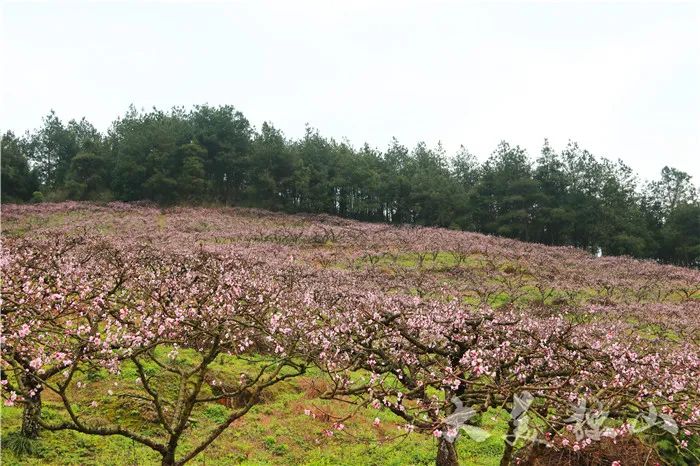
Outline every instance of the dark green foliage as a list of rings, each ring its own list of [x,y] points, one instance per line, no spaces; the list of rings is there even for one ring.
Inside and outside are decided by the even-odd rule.
[[[205,105],[183,110],[139,112],[133,106],[102,136],[87,120],[63,122],[51,111],[38,130],[19,139],[9,131],[2,141],[2,195],[5,202],[56,200],[151,200],[164,205],[182,203],[219,203],[251,206],[294,212],[326,213],[356,219],[465,229],[553,245],[571,245],[607,255],[628,255],[692,266],[700,264],[700,204],[689,174],[665,166],[659,180],[640,187],[633,171],[623,163],[597,158],[571,141],[559,154],[545,141],[540,157],[533,161],[522,148],[502,142],[482,165],[464,147],[452,158],[441,147],[431,148],[420,142],[412,151],[394,139],[384,153],[370,147],[354,148],[348,143],[326,138],[310,127],[300,140],[290,140],[267,121],[256,132],[245,117],[231,106],[212,107]]]
[[[537,211],[543,199],[537,181],[533,178],[531,164],[524,150],[518,146],[512,147],[504,140],[482,167],[480,177],[473,192],[473,202],[478,229],[482,231],[499,235],[517,238],[527,241],[532,240],[534,235],[532,222],[537,216]]]
[[[88,200],[94,199],[99,196],[100,192],[105,191],[107,186],[108,160],[104,157],[91,152],[80,152],[72,158],[67,178],[65,185],[71,199]]]
[[[31,203],[40,203],[44,202],[44,196],[42,192],[40,191],[36,191],[32,193],[32,196],[30,200]]]
[[[662,228],[660,236],[661,245],[659,253],[659,257],[668,262],[673,262],[685,265],[697,265],[698,258],[700,258],[700,206],[697,202],[693,204],[681,204],[671,211],[666,222]]]
[[[33,456],[41,456],[42,452],[40,441],[26,437],[19,432],[10,432],[2,438],[3,449],[5,448],[12,452],[16,457]]]
[[[649,436],[655,449],[666,462],[666,464],[674,466],[686,466],[697,465],[700,460],[700,438],[696,436],[689,437],[683,434],[679,434],[686,441],[686,446],[681,445],[677,437],[666,432],[654,432],[655,436]]]
[[[26,201],[31,199],[33,194],[39,187],[39,180],[36,172],[30,169],[28,161],[26,145],[24,141],[18,138],[10,131],[9,131],[2,136],[0,152],[1,193],[3,202],[9,202]]]

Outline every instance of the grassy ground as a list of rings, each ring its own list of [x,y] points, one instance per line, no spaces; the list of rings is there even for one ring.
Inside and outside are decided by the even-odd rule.
[[[333,421],[324,420],[324,413],[341,416],[349,412],[350,406],[338,402],[319,400],[310,395],[309,386],[323,382],[317,374],[276,385],[251,412],[236,421],[212,446],[190,463],[205,465],[283,465],[294,464],[317,465],[409,465],[435,464],[436,441],[427,435],[414,433],[406,436],[397,428],[403,423],[392,414],[366,408],[344,423],[347,427],[328,438],[324,433]],[[160,456],[124,437],[98,437],[65,431],[42,433],[34,454],[18,456],[8,448],[2,448],[3,465],[158,465]],[[462,464],[480,466],[498,465],[502,450],[502,438],[505,427],[504,413],[492,412],[482,418],[481,427],[493,435],[480,443],[464,435],[457,443]],[[186,451],[227,415],[227,408],[217,404],[209,404],[194,415],[196,428],[189,431],[182,444],[182,451]],[[149,426],[137,409],[116,411],[116,403],[105,397],[97,401],[104,414],[126,423],[132,422],[142,432],[148,432]],[[18,430],[21,423],[21,408],[5,406],[2,410],[2,435],[4,440]],[[49,421],[59,415],[58,403],[48,394],[45,398],[44,414]],[[113,384],[116,379],[106,378],[92,381],[93,385]],[[93,393],[105,393],[104,388],[86,391],[86,399]],[[316,419],[304,414],[306,408],[317,414]],[[128,373],[123,373],[117,383],[127,382]],[[375,427],[372,422],[376,416],[382,420],[380,426]]]

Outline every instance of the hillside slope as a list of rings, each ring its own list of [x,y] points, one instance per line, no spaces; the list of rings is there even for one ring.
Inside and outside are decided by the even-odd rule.
[[[536,364],[539,344],[551,337],[561,355],[568,351],[578,359],[583,347],[614,352],[623,342],[634,342],[635,358],[625,363],[636,381],[623,389],[639,391],[639,410],[645,406],[647,393],[659,390],[654,402],[671,397],[667,407],[683,418],[678,451],[667,457],[691,464],[697,451],[698,389],[693,377],[700,366],[700,271],[619,257],[596,257],[575,248],[546,246],[466,232],[432,228],[399,228],[323,216],[291,215],[241,208],[161,208],[124,204],[61,203],[2,207],[3,270],[23,248],[38,250],[65,243],[67,238],[88,238],[91,244],[106,244],[117,253],[148,248],[152,257],[190,257],[198,254],[242,264],[270,275],[294,269],[286,279],[309,282],[298,302],[333,308],[342,294],[342,314],[323,316],[334,320],[358,310],[400,305],[402,314],[398,319],[417,340],[430,328],[430,345],[453,343],[457,337],[451,321],[456,315],[468,323],[458,331],[469,332],[469,318],[483,316],[480,324],[508,315],[516,329],[501,335],[499,327],[474,327],[474,338],[493,333],[493,342],[505,337],[534,356],[521,370]],[[407,421],[388,404],[383,408],[363,401],[353,404],[318,397],[333,384],[336,373],[323,367],[312,367],[305,374],[273,386],[246,416],[235,421],[193,464],[433,464],[438,437],[410,431],[433,431],[417,424],[406,430]],[[6,464],[158,464],[158,455],[130,440],[118,436],[100,437],[64,431],[43,433],[33,454],[22,456],[6,448],[2,457]],[[512,380],[490,369],[503,363],[508,353],[484,349],[484,370],[472,380],[494,391],[473,423],[487,435],[483,438],[462,434],[456,445],[462,464],[493,465],[501,463],[512,394],[495,403],[503,390],[535,390],[536,383],[522,384],[516,372]],[[81,372],[75,378],[91,386],[90,392],[75,392],[76,406],[94,406],[93,419],[114,419],[157,436],[152,413],[140,404],[111,394],[128,389],[138,375],[131,369],[116,374]],[[193,426],[184,438],[185,448],[194,444],[229,413],[231,406],[211,402],[193,414]],[[251,367],[242,358],[222,358],[213,363],[211,376],[230,384]],[[20,403],[3,409],[3,444],[21,425]],[[661,433],[632,446],[625,454],[665,454],[657,442],[669,440]],[[449,387],[455,381],[430,376],[435,368],[420,373],[404,360],[406,371],[436,388]],[[45,390],[43,415],[51,420],[62,417],[61,398]],[[532,376],[552,386],[569,383],[572,394],[579,382],[573,374],[551,376],[542,371]],[[397,383],[410,393],[410,383],[395,381],[373,388],[395,401]],[[588,447],[603,464],[610,464],[605,448]],[[370,327],[377,322],[354,320],[335,324],[340,328],[355,325]],[[3,278],[3,293],[12,297],[11,277]],[[566,457],[575,465],[584,453],[577,450]],[[383,338],[400,348],[396,334],[387,333]],[[610,393],[610,402],[618,403],[621,387]],[[650,381],[655,373],[665,372],[667,380]],[[181,356],[186,365],[195,359],[185,350]],[[341,353],[345,347],[333,342],[330,347]],[[355,372],[345,382],[357,384]],[[605,341],[605,334],[615,334],[615,340]],[[682,407],[672,404],[687,396]],[[630,357],[630,348],[618,354]],[[526,445],[520,436],[517,448]]]

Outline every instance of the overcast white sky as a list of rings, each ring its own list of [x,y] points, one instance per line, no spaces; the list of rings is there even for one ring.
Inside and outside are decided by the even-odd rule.
[[[422,139],[432,146],[440,140],[450,153],[463,144],[482,159],[488,156],[502,138],[525,147],[536,157],[546,136],[558,150],[571,138],[595,154],[624,160],[644,178],[655,177],[665,164],[689,171],[700,184],[700,3],[569,3],[357,2],[241,1],[226,3],[3,3],[0,27],[2,36],[1,127],[19,132],[39,126],[42,118],[52,107],[64,120],[85,116],[102,131],[132,103],[141,108],[198,104],[233,104],[258,128],[266,119],[292,137],[302,136],[306,122],[319,129],[323,135],[385,148],[393,135],[409,146]]]

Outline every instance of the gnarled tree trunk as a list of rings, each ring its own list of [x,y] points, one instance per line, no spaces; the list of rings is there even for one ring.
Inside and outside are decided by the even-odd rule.
[[[516,420],[511,418],[508,424],[508,428],[504,443],[504,452],[500,462],[500,466],[510,466],[512,462],[513,458],[514,447],[516,439],[516,436],[515,432],[517,427]]]
[[[22,419],[21,434],[25,437],[31,439],[37,439],[40,432],[40,421],[42,405],[41,398],[41,389],[33,385],[34,395],[24,397]],[[24,385],[29,385],[32,380],[27,380]]]
[[[459,466],[456,448],[455,447],[455,443],[448,440],[444,436],[439,439],[438,447],[438,451],[436,461],[436,466]]]
[[[169,450],[164,453],[162,453],[162,458],[161,465],[164,466],[175,466],[175,451],[173,450]]]

